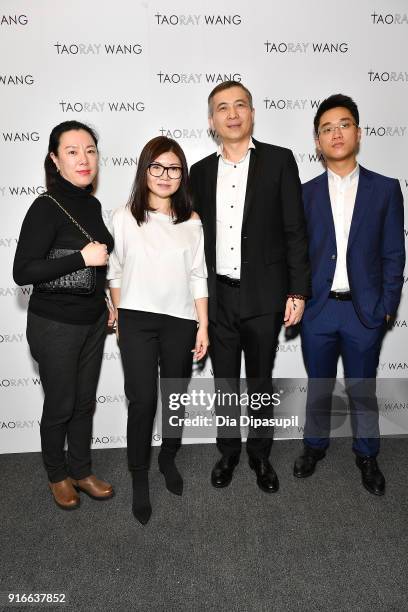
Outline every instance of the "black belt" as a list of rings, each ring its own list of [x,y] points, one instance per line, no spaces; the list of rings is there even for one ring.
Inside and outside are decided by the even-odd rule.
[[[224,275],[220,275],[216,274],[217,281],[218,281],[223,284],[236,288],[240,288],[240,279],[234,279],[230,277]]]
[[[343,301],[349,301],[352,299],[351,294],[351,292],[343,292],[331,291],[329,294],[329,298],[338,300]]]

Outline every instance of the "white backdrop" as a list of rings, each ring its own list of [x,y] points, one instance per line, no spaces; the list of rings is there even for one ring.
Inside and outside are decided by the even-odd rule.
[[[105,0],[58,2],[51,0],[2,0],[0,11],[0,90],[1,118],[0,141],[1,163],[0,192],[0,309],[0,452],[38,451],[40,447],[39,434],[42,394],[37,368],[30,356],[25,339],[26,308],[31,287],[17,288],[12,279],[12,263],[21,222],[34,197],[44,190],[43,164],[51,128],[63,120],[76,119],[91,124],[100,135],[100,173],[97,191],[108,223],[114,209],[127,201],[139,153],[148,139],[161,134],[178,139],[190,164],[213,151],[215,146],[207,127],[206,100],[211,89],[220,81],[233,78],[244,83],[252,91],[256,113],[255,138],[293,149],[303,182],[323,171],[313,143],[312,121],[319,100],[339,91],[352,96],[359,106],[363,136],[359,160],[362,165],[386,175],[399,178],[406,199],[408,187],[407,155],[408,6],[405,0],[345,0],[341,3],[325,0],[250,3],[243,0],[175,0],[171,1]],[[119,352],[114,336],[107,339],[97,398],[93,448],[125,446],[126,408]],[[386,336],[380,359],[379,377],[407,377],[408,369],[406,359],[408,298],[404,295],[394,329]],[[299,340],[287,341],[282,332],[274,374],[280,377],[305,377]],[[210,363],[197,375],[209,375]]]

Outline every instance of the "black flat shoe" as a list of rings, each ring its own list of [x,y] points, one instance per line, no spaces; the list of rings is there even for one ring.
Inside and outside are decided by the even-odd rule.
[[[362,477],[362,485],[371,493],[378,496],[381,496],[385,494],[385,480],[384,476],[379,468],[375,457],[365,456],[356,456],[356,466],[360,469]]]
[[[310,476],[314,473],[317,462],[325,457],[325,450],[316,449],[306,446],[305,446],[303,454],[298,457],[295,461],[294,468],[293,472],[295,477],[300,478],[305,478]]]
[[[212,471],[211,476],[211,482],[214,487],[218,488],[222,488],[228,486],[232,480],[233,472],[235,468],[239,461],[239,458],[235,456],[229,457],[223,456],[215,465]]]
[[[257,483],[260,489],[265,492],[269,493],[273,493],[278,491],[279,487],[279,482],[278,477],[275,471],[267,458],[261,459],[249,458],[249,465],[251,469],[255,471],[257,478]]]

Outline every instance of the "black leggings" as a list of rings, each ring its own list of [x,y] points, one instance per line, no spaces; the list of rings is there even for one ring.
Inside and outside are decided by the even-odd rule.
[[[153,427],[157,406],[157,392],[158,366],[160,363],[160,381],[162,398],[163,416],[168,412],[168,396],[171,391],[183,392],[191,376],[193,356],[192,351],[195,345],[197,323],[193,320],[148,312],[124,309],[119,309],[118,323],[119,327],[119,340],[125,379],[125,392],[129,403],[128,410],[127,443],[129,469],[133,471],[148,469],[150,461],[150,452]],[[169,437],[164,437],[162,441],[162,451],[174,456],[180,447],[182,431],[180,427]]]

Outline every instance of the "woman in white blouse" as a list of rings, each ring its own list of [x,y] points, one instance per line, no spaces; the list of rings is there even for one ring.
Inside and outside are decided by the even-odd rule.
[[[132,192],[128,204],[115,211],[113,218],[113,232],[115,248],[110,258],[108,276],[112,301],[115,309],[125,380],[125,392],[129,402],[127,433],[128,461],[133,483],[133,514],[143,524],[147,523],[152,512],[149,495],[148,475],[152,433],[157,404],[158,364],[160,369],[163,415],[169,412],[166,399],[178,380],[179,393],[185,391],[185,383],[191,376],[193,356],[197,360],[204,358],[208,348],[207,283],[202,226],[198,215],[192,211],[185,155],[177,142],[164,137],[157,137],[148,142],[141,153]],[[171,436],[163,438],[158,460],[168,489],[177,496],[182,494],[183,480],[175,464],[175,456],[181,444],[181,427],[174,431]]]

